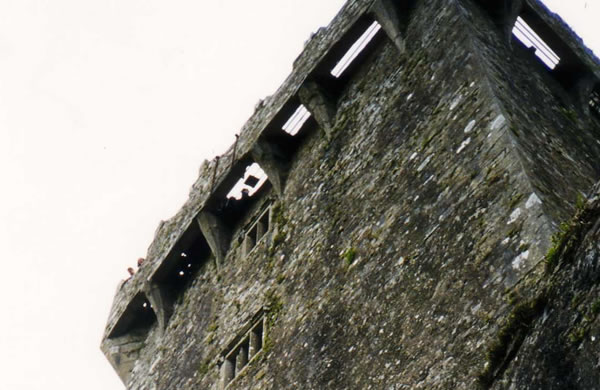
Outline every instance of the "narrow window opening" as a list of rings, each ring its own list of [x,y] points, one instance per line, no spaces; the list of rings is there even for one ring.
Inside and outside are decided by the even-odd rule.
[[[224,356],[223,362],[221,368],[221,375],[223,387],[227,387],[234,379],[242,373],[244,369],[259,353],[263,349],[264,317],[262,312],[258,319],[240,335],[237,342],[233,342],[226,350],[222,356]]]
[[[236,374],[235,366],[236,364],[234,356],[230,356],[225,359],[223,366],[222,371],[224,385],[227,386],[234,378]]]
[[[267,209],[261,216],[258,221],[256,225],[257,233],[257,242],[266,234],[269,229],[269,209]]]
[[[309,112],[304,105],[300,104],[300,105],[291,117],[287,121],[282,127],[285,132],[293,136],[297,134],[303,127],[306,122],[311,116],[310,112]]]
[[[250,331],[250,338],[249,353],[251,358],[255,355],[262,350],[263,342],[263,321],[259,321],[254,328]]]
[[[245,338],[237,351],[236,366],[239,370],[243,369],[247,364],[249,360],[249,356],[248,352],[249,346],[249,338]]]
[[[267,208],[253,223],[250,228],[247,232],[244,238],[244,255],[249,254],[252,250],[269,231],[270,209],[271,208]]]
[[[528,48],[535,50],[535,55],[550,69],[554,69],[560,61],[560,58],[536,32],[519,16],[512,31],[513,35]]]
[[[353,62],[369,44],[380,30],[382,25],[375,21],[365,31],[337,63],[329,73],[336,78],[340,78],[347,69]]]
[[[251,252],[251,251],[254,247],[256,245],[257,239],[257,230],[255,225],[246,235],[244,241],[244,254],[246,255]]]
[[[600,90],[596,88],[591,94],[589,102],[590,109],[592,113],[596,115],[600,118]]]

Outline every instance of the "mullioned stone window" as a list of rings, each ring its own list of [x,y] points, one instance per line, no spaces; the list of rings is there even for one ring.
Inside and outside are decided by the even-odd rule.
[[[250,327],[245,328],[249,330],[244,331],[234,339],[225,350],[222,356],[223,358],[221,365],[221,389],[228,388],[235,378],[242,374],[248,365],[252,362],[257,359],[263,349],[265,326],[265,317],[261,311],[250,324]]]
[[[267,207],[253,223],[246,233],[244,238],[243,245],[243,253],[246,257],[262,239],[267,236],[270,229],[270,212],[271,208]]]

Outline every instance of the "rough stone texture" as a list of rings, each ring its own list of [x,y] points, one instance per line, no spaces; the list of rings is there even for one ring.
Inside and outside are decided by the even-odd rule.
[[[529,317],[526,329],[522,333],[519,348],[514,349],[512,358],[505,364],[504,370],[494,383],[493,389],[595,389],[600,382],[600,355],[598,345],[600,341],[600,269],[598,260],[600,236],[600,186],[596,185],[588,202],[580,206],[572,220],[564,224],[554,240],[553,257],[543,276],[527,278],[523,284],[528,287],[515,292],[512,299],[513,313],[531,307],[532,298],[526,301],[524,291],[541,303],[537,310]],[[512,316],[503,325],[510,326]]]
[[[505,389],[588,389],[598,385],[597,313],[597,227],[589,230],[594,212],[580,216],[567,231],[579,234],[561,254],[553,273],[544,270],[544,256],[554,247],[550,237],[573,212],[578,194],[584,194],[600,177],[600,122],[571,91],[515,42],[509,45],[484,0],[425,0],[409,2],[363,1],[349,1],[329,27],[317,32],[295,63],[293,73],[273,96],[265,100],[242,130],[238,141],[225,155],[202,166],[187,203],[175,217],[159,226],[143,268],[118,289],[101,347],[128,389],[221,389],[221,366],[225,355],[263,311],[266,325],[263,349],[227,387],[233,389],[472,389],[477,387]],[[385,27],[348,75],[334,81],[323,73],[356,35],[356,28],[386,15],[391,3],[399,17],[380,21]],[[257,160],[275,180],[234,216],[219,213],[219,203],[248,163]],[[211,241],[202,248],[230,245],[224,256],[199,249],[196,275],[175,295],[158,275],[193,243]],[[570,46],[575,60],[585,63],[590,74],[599,74],[598,62],[559,20],[534,1],[525,1]],[[297,137],[286,136],[279,128],[302,100],[303,90],[320,91],[309,95],[315,117]],[[245,237],[257,217],[270,205],[270,229],[247,255],[244,248]],[[588,209],[600,209],[596,195]]]

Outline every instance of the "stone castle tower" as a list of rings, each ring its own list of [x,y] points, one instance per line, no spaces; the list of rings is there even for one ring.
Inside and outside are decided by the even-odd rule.
[[[295,62],[293,72],[276,92],[260,104],[227,153],[205,164],[180,213],[158,227],[144,264],[118,290],[100,347],[127,388],[132,390],[231,389],[592,389],[600,384],[600,295],[595,222],[598,196],[586,196],[600,177],[600,64],[558,17],[534,0],[349,0],[328,27],[317,31]]]

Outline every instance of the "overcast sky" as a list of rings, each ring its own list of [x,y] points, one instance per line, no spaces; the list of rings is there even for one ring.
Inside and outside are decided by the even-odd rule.
[[[76,389],[107,390],[124,388],[98,348],[116,286],[139,256],[144,256],[160,220],[172,217],[184,202],[202,161],[226,150],[260,98],[273,93],[288,73],[309,34],[330,21],[344,0],[261,0],[247,1],[149,0],[0,0],[0,222],[0,256],[3,268],[0,278],[0,294],[3,312],[0,322],[0,390]],[[600,54],[599,1],[546,1],[548,5],[563,15],[594,50]]]

